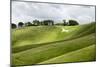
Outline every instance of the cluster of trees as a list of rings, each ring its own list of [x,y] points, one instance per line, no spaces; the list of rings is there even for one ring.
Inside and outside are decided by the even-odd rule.
[[[68,26],[79,25],[79,23],[75,20],[69,20],[67,23],[66,20],[63,20],[63,23],[56,23],[55,25],[53,20],[47,20],[41,21],[37,20],[33,20],[33,22],[29,22],[23,23],[24,22],[19,22],[18,25],[19,28],[25,26],[35,26],[46,25],[44,26],[48,25],[47,26],[59,25]],[[17,28],[17,25],[13,23],[12,22],[12,26],[11,24],[12,28]]]
[[[66,25],[69,26],[79,25],[79,23],[75,20],[69,20],[66,24],[66,20],[63,20],[64,24],[65,27]]]
[[[60,25],[67,26],[72,26],[79,25],[79,23],[75,20],[69,20],[67,23],[66,20],[63,20],[63,23],[58,23],[54,24],[57,25],[62,26]]]

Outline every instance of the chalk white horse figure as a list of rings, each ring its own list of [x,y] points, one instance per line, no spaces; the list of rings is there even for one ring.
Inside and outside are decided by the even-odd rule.
[[[62,27],[62,32],[69,32],[69,30],[67,30],[63,28]]]

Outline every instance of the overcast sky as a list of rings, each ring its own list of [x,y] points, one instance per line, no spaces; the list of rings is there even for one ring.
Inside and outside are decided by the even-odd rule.
[[[86,6],[72,5],[58,4],[42,3],[27,2],[13,1],[12,2],[12,23],[17,23],[21,21],[23,22],[27,22],[29,21],[31,22],[35,19],[41,20],[45,20],[50,19],[55,21],[56,22],[62,22],[63,19],[70,20],[68,19],[73,19],[77,20],[80,24],[83,24],[88,23],[92,21],[95,21],[95,7],[93,6]]]

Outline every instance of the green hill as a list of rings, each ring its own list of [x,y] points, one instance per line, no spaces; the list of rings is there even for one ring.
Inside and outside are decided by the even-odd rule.
[[[91,23],[89,24],[74,26],[35,26],[25,27],[18,29],[13,29],[12,32],[12,53],[13,51],[12,57],[12,61],[13,65],[22,65],[37,64],[54,63],[71,62],[77,61],[75,62],[82,61],[95,61],[95,29],[96,27],[95,23]],[[66,30],[68,30],[68,32],[66,32],[62,31],[62,28]]]

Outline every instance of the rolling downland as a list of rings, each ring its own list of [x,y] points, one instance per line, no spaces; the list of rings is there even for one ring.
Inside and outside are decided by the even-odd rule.
[[[15,65],[26,65],[43,64],[58,63],[73,62],[90,61],[95,61],[95,43],[96,45],[95,37],[96,33],[95,31],[96,27],[95,23],[91,23],[89,24],[80,25],[74,26],[40,26],[34,27],[36,26],[25,27],[18,29],[13,29],[12,32],[12,64]],[[62,28],[66,30],[69,30],[69,32],[62,32]]]

